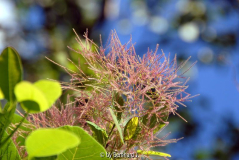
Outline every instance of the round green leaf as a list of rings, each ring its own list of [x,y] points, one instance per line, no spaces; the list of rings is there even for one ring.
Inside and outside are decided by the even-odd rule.
[[[65,151],[70,148],[76,147],[80,144],[80,140],[75,134],[65,130],[59,129],[39,129],[37,130],[32,132],[27,138],[25,143],[27,152],[28,152],[29,157],[46,157],[56,155],[61,153]]]
[[[137,127],[138,127],[139,123],[139,119],[138,117],[134,117],[130,119],[127,123],[124,130],[124,138],[125,140],[129,140],[135,135]]]
[[[35,86],[43,93],[44,93],[45,96],[47,101],[48,101],[48,106],[51,106],[61,95],[62,94],[61,85],[57,82],[52,81],[48,80],[40,80],[36,82],[35,81],[34,86]]]
[[[64,126],[59,128],[74,133],[80,138],[81,138],[81,143],[76,147],[68,150],[64,152],[59,155],[58,156],[57,160],[109,160],[106,156],[106,152],[105,148],[99,143],[90,135],[83,129],[79,127],[75,126]],[[104,157],[100,157],[103,153],[105,155]]]
[[[23,109],[27,110],[31,113],[36,113],[45,111],[50,108],[55,101],[59,98],[62,92],[60,84],[57,82],[55,82],[47,80],[41,80],[32,84],[26,81],[23,81],[16,85],[15,90],[14,90],[18,101],[20,102]]]
[[[35,86],[29,82],[25,81],[19,82],[16,86],[14,91],[18,102],[20,102],[23,109],[28,111],[31,113],[43,112],[49,108],[50,108],[49,104],[43,92],[41,91]],[[36,107],[36,105],[31,105],[31,103],[26,102],[29,101],[33,101],[37,103],[39,107]],[[22,102],[24,103],[21,103]]]
[[[8,47],[4,49],[0,56],[0,75],[1,73],[0,80],[0,87],[4,96],[5,99],[12,102],[16,100],[14,93],[13,93],[15,85],[21,81],[22,79],[22,67],[21,60],[18,53],[15,49],[11,47]]]

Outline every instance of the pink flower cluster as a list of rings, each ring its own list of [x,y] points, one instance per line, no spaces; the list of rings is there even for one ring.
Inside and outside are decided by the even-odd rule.
[[[193,97],[185,91],[187,88],[186,84],[188,80],[181,81],[184,77],[178,74],[179,69],[187,62],[177,66],[176,55],[172,61],[163,53],[157,55],[158,45],[155,51],[149,51],[143,57],[139,57],[136,53],[131,40],[126,44],[122,45],[116,33],[112,31],[108,44],[106,48],[98,47],[85,35],[85,43],[77,35],[76,39],[80,46],[80,49],[70,49],[81,55],[85,62],[85,65],[91,70],[93,74],[86,74],[79,64],[74,64],[78,68],[78,72],[73,71],[62,66],[72,77],[70,83],[62,83],[64,89],[69,89],[74,91],[75,101],[72,106],[66,105],[58,109],[54,107],[44,113],[31,115],[29,120],[39,127],[57,127],[63,125],[77,125],[92,133],[89,126],[87,126],[87,121],[91,121],[106,131],[109,135],[105,148],[109,151],[115,150],[122,151],[135,151],[136,148],[143,150],[148,150],[152,147],[159,146],[164,146],[169,143],[175,142],[178,140],[165,140],[166,136],[160,138],[156,135],[168,124],[167,119],[170,114],[177,114],[176,110],[181,105],[186,106],[182,103]],[[118,130],[112,126],[115,124],[108,108],[114,109],[113,110],[118,119],[120,127],[124,131],[127,121],[134,117],[139,117],[138,129],[133,138],[126,141],[122,144]],[[94,52],[91,48],[96,47]]]

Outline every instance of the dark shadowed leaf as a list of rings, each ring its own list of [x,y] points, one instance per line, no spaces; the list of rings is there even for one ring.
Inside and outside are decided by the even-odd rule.
[[[0,159],[3,160],[20,160],[20,157],[16,148],[14,144],[10,138],[7,143],[1,148],[0,149]],[[4,131],[3,139],[7,138],[8,134],[5,132]]]
[[[4,49],[0,56],[0,75],[1,73],[0,80],[0,89],[1,89],[5,99],[12,102],[16,100],[14,93],[14,88],[17,83],[19,83],[22,79],[22,65],[21,60],[18,53],[15,49],[11,47],[8,47]]]
[[[105,146],[106,144],[107,139],[107,135],[104,129],[101,128],[94,123],[89,121],[87,121],[87,123],[90,127],[93,133],[92,137],[93,136],[101,145],[102,143],[102,146]]]

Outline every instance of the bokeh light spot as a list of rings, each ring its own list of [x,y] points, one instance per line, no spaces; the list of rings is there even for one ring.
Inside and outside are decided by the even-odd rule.
[[[197,39],[199,35],[199,29],[195,23],[191,22],[190,22],[188,23],[187,23],[183,25],[180,27],[178,33],[179,31],[179,35],[182,40],[186,42],[192,42],[196,40],[197,40]]]
[[[10,27],[14,25],[15,21],[15,8],[11,2],[9,1],[0,1],[0,13],[1,11],[0,18],[0,22],[1,26],[8,27]]]
[[[133,22],[135,25],[142,26],[146,24],[147,24],[148,20],[148,16],[146,10],[143,10],[139,9],[133,12]]]
[[[206,9],[205,5],[204,4],[204,3],[197,1],[181,0],[176,4],[176,6],[177,8],[180,13],[185,14],[191,13],[192,15],[196,16],[203,15],[205,13]]]
[[[161,17],[152,17],[150,21],[150,22],[149,26],[150,30],[158,34],[162,34],[166,32],[168,29],[168,24],[167,20]]]
[[[213,61],[213,57],[214,57],[212,49],[211,49],[207,47],[203,48],[200,50],[199,51],[197,55],[198,55],[198,59],[203,63],[208,64],[212,62]]]
[[[96,19],[100,14],[100,6],[98,1],[94,0],[78,0],[78,2],[77,0],[78,4],[82,9],[82,11],[81,11],[84,16],[85,19],[92,20]]]

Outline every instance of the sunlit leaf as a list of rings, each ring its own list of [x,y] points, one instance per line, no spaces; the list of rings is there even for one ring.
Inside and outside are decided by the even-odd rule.
[[[40,80],[36,82],[35,81],[34,86],[35,86],[41,91],[43,92],[48,102],[48,106],[50,106],[61,96],[62,92],[60,84],[57,82],[52,81],[48,80]]]
[[[36,113],[45,111],[50,108],[55,101],[60,97],[61,93],[61,88],[60,83],[47,80],[40,80],[33,84],[29,83],[31,82],[23,81],[17,84],[14,91],[18,101],[21,103],[22,108],[31,113]]]
[[[108,160],[108,158],[104,157],[100,157],[100,154],[103,153],[106,155],[106,151],[103,146],[99,143],[83,129],[79,127],[75,126],[62,126],[64,127],[60,127],[60,129],[63,129],[76,134],[80,139],[81,137],[81,142],[77,147],[70,149],[69,149],[63,153],[58,155],[58,160],[99,160]]]
[[[14,93],[14,86],[22,80],[22,66],[20,58],[18,53],[15,49],[11,47],[8,47],[4,49],[0,56],[0,75],[1,73],[0,80],[0,87],[4,96],[5,99],[12,102],[16,100]]]
[[[149,155],[147,156],[152,155],[164,157],[171,157],[171,155],[166,153],[153,151],[147,151],[137,150],[137,152],[138,154]]]
[[[130,119],[127,123],[124,129],[124,138],[125,140],[129,140],[135,135],[137,127],[138,127],[139,123],[139,119],[138,117],[134,117]]]
[[[61,153],[65,151],[70,148],[74,148],[80,144],[80,139],[75,134],[65,130],[59,129],[40,129],[33,131],[27,138],[25,144],[27,152],[30,158],[31,157],[44,157],[53,156]]]
[[[25,81],[19,82],[16,86],[14,91],[17,99],[17,101],[21,103],[21,107],[25,110],[31,112],[29,113],[34,113],[41,112],[45,111],[50,107],[46,98],[44,94],[35,86],[29,82]],[[31,105],[30,101],[36,102],[38,106],[34,105]]]

